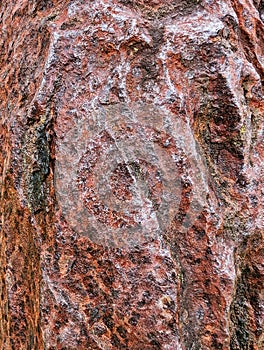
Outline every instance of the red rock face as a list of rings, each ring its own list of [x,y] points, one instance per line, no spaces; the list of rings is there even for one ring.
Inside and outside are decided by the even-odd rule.
[[[0,349],[90,349],[94,350],[143,349],[183,350],[228,349],[263,349],[263,168],[263,70],[264,54],[263,29],[264,9],[262,1],[124,1],[95,0],[91,1],[30,1],[17,0],[0,4],[1,48],[0,65],[1,157],[1,274]]]

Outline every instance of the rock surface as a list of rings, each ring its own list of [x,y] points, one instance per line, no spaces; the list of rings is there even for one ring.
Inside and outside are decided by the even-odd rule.
[[[1,165],[0,349],[97,350],[130,349],[134,350],[161,349],[166,350],[231,349],[264,350],[263,322],[264,318],[263,196],[264,162],[263,128],[264,32],[264,5],[262,0],[147,0],[31,0],[5,0],[0,4],[1,52],[0,61]]]

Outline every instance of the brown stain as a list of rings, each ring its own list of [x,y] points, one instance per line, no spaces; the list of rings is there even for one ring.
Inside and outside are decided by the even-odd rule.
[[[166,24],[186,23],[203,7],[197,1],[117,1],[110,4],[108,10],[96,9],[96,16],[80,5],[80,10],[69,19],[67,8],[69,1],[16,1],[13,7],[6,2],[0,5],[2,37],[0,62],[1,86],[0,90],[2,119],[0,151],[1,187],[1,258],[0,349],[81,349],[134,349],[164,349],[178,339],[183,349],[263,349],[261,310],[263,283],[263,234],[253,225],[263,210],[262,196],[263,178],[263,142],[261,133],[263,108],[263,66],[259,57],[263,57],[263,24],[257,14],[252,16],[253,2],[231,2],[239,23],[230,15],[223,17],[219,8],[204,8],[208,15],[219,17],[226,27],[201,44],[177,35],[165,62],[174,92],[169,91],[161,55],[167,40]],[[96,244],[72,229],[57,202],[54,175],[57,147],[84,109],[85,98],[90,101],[98,97],[100,106],[114,105],[122,102],[155,101],[170,110],[175,119],[188,120],[197,143],[197,151],[204,155],[210,172],[208,200],[199,216],[189,217],[194,223],[185,231],[181,223],[189,215],[196,185],[185,178],[196,169],[183,158],[177,165],[182,187],[177,213],[162,238],[164,246],[154,239],[151,251],[145,242],[129,251]],[[132,180],[125,164],[119,164],[111,179],[112,192],[120,200],[130,200]],[[246,73],[230,88],[227,78],[220,72],[224,65],[233,64],[233,53],[240,58],[245,68],[250,63],[259,75]],[[155,179],[155,167],[141,159],[141,172],[151,189],[149,196],[158,209],[164,184]],[[35,98],[45,73],[44,69],[54,30],[61,34],[53,64],[47,73],[44,96]],[[224,244],[234,250],[235,280],[217,267]],[[27,180],[36,170],[40,172],[38,185],[30,195],[33,199],[43,194],[43,201],[29,202]],[[105,134],[98,142],[98,150],[88,158],[91,172],[99,157],[102,145],[109,147],[111,143]],[[167,154],[182,154],[175,145],[164,146],[168,138],[165,133],[155,136],[157,145],[166,149]],[[110,226],[117,227],[121,224],[115,212],[104,216],[100,204],[98,216]],[[119,27],[113,19],[119,5],[126,19]],[[48,168],[43,176],[41,162],[32,162],[34,155],[38,160],[44,148],[46,152],[44,165]],[[246,110],[243,114],[235,102],[234,90],[238,91]],[[138,34],[129,34],[131,18],[138,20]],[[185,43],[193,58],[186,57],[176,46]],[[93,175],[84,173],[89,190],[95,185]],[[128,71],[116,71],[123,61],[130,65]],[[27,145],[28,163],[24,165],[23,142]],[[104,89],[110,76],[113,82],[107,96]],[[67,39],[67,31],[80,31],[76,37]],[[101,28],[102,23],[113,27],[112,33]],[[82,138],[88,139],[91,135],[87,129]],[[87,23],[97,31],[90,34]],[[235,77],[237,72],[232,65],[231,72]],[[45,148],[37,147],[43,140]],[[209,201],[215,211],[209,211]],[[79,57],[76,51],[78,47],[82,53]],[[95,211],[89,202],[88,210]]]

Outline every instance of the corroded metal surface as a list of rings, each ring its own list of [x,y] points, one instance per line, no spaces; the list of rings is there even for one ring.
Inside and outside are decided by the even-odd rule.
[[[263,126],[264,6],[262,1],[187,0],[183,1],[100,0],[86,1],[38,1],[15,0],[0,3],[1,50],[0,83],[1,142],[0,147],[1,184],[0,349],[78,349],[107,350],[130,349],[134,350],[161,349],[167,350],[248,349],[260,350],[264,348],[263,329]]]

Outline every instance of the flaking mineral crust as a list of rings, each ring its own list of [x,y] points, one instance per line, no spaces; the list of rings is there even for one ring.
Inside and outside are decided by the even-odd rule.
[[[123,349],[138,350],[263,350],[264,285],[264,200],[263,90],[264,70],[264,4],[262,0],[89,0],[3,0],[0,4],[0,119],[1,218],[0,255],[0,350],[119,350]]]

